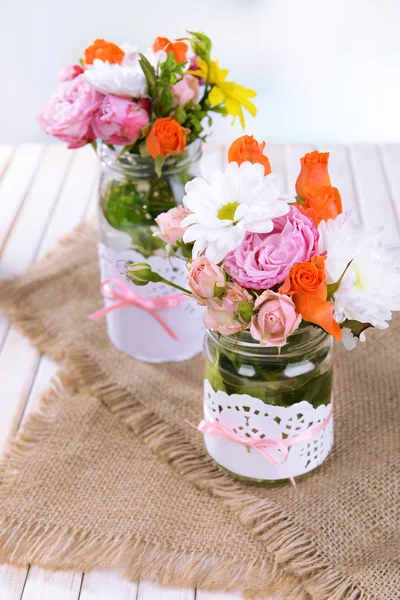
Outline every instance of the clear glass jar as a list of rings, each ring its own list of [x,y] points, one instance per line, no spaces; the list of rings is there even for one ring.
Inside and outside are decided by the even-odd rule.
[[[134,294],[143,298],[149,298],[179,294],[179,292],[161,283],[152,283],[142,287],[134,286],[125,276],[124,262],[146,262],[165,278],[185,288],[187,276],[186,262],[183,257],[167,256],[164,243],[153,235],[156,229],[155,216],[182,203],[185,184],[199,174],[199,162],[201,157],[202,141],[198,140],[188,146],[182,154],[166,158],[160,178],[156,173],[153,159],[127,153],[120,155],[102,143],[98,150],[102,167],[100,183],[99,206],[100,237],[99,258],[102,281],[118,280]],[[113,310],[106,315],[108,336],[116,348],[137,359],[148,362],[161,362],[183,360],[201,352],[204,329],[202,323],[202,309],[188,300],[176,307],[157,310],[157,314],[179,339],[172,338],[150,313],[137,306],[132,305]],[[116,298],[105,296],[105,307],[112,307]]]
[[[211,456],[235,477],[256,483],[271,483],[302,475],[319,466],[328,455],[333,443],[332,390],[332,338],[316,326],[301,327],[289,337],[286,345],[279,349],[260,346],[247,331],[236,336],[220,336],[209,329],[206,334],[204,348],[205,360],[204,413],[205,421],[217,421],[222,427],[249,442],[244,444],[216,435],[205,434],[205,443]],[[287,455],[286,460],[279,446],[270,440],[287,443]],[[296,436],[300,436],[297,442],[291,445]]]

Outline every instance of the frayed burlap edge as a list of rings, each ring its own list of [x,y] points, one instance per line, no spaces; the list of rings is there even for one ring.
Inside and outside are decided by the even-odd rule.
[[[97,362],[85,349],[73,347],[67,348],[58,341],[58,332],[29,312],[17,289],[22,278],[18,277],[0,284],[0,302],[7,314],[40,351],[47,353],[58,361],[65,356],[71,376],[105,404],[110,411],[117,415],[160,457],[171,465],[199,489],[204,490],[220,498],[224,505],[234,512],[250,531],[265,542],[267,551],[273,556],[276,564],[273,574],[281,579],[282,572],[301,581],[304,589],[314,600],[374,600],[372,596],[361,588],[359,584],[333,568],[313,545],[311,538],[300,529],[286,512],[272,502],[255,499],[246,492],[243,486],[224,473],[206,454],[200,456],[192,445],[180,437],[179,432],[151,412],[126,389],[116,384],[102,371]],[[53,265],[67,253],[70,246],[77,242],[94,243],[93,225],[85,223],[63,239],[54,250],[41,261],[42,266],[47,262]],[[283,588],[279,590],[280,597],[290,600],[293,588],[287,593]]]
[[[104,536],[96,534],[91,530],[77,530],[67,527],[53,525],[45,527],[34,522],[24,522],[2,516],[0,520],[0,562],[26,567],[30,563],[46,568],[55,569],[76,569],[78,565],[82,572],[104,567],[118,569],[125,576],[133,580],[145,578],[170,587],[200,587],[207,590],[241,590],[247,598],[258,600],[283,592],[292,600],[308,600],[309,596],[304,591],[299,583],[283,574],[273,573],[269,578],[267,562],[253,561],[246,562],[234,557],[223,557],[205,552],[188,552],[181,549],[169,549],[131,536]],[[42,397],[38,413],[29,416],[23,424],[17,437],[8,446],[4,457],[0,462],[0,503],[8,497],[27,459],[33,455],[57,415],[59,403],[68,401],[68,396],[76,390],[76,377],[63,368],[52,382],[52,386]]]

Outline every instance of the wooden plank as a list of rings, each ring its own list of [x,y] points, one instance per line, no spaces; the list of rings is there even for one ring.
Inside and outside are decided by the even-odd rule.
[[[12,144],[2,144],[0,147],[0,181],[3,176],[5,172],[9,165],[12,156],[15,150],[15,146]]]
[[[82,577],[81,573],[59,572],[51,572],[34,566],[30,568],[28,577],[21,600],[78,600]]]
[[[286,179],[285,170],[284,147],[280,144],[268,144],[266,147],[265,152],[269,159],[272,171],[276,175],[280,191],[286,194],[289,187],[289,183]]]
[[[394,212],[397,218],[397,223],[400,224],[400,144],[386,144],[377,148],[380,155],[383,170],[390,194],[393,212]]]
[[[240,600],[244,597],[239,593],[229,593],[229,594],[214,592],[208,592],[197,590],[196,600]],[[268,600],[267,598],[264,600]]]
[[[0,596],[1,600],[20,600],[23,592],[27,576],[27,569],[15,567],[8,565],[2,565],[0,568]]]
[[[0,173],[4,168],[4,174],[0,182],[0,254],[4,245],[13,223],[23,203],[27,193],[38,167],[43,150],[43,146],[38,144],[27,144],[18,147],[13,156],[7,170],[5,170],[7,153],[0,162]]]
[[[361,218],[359,208],[356,197],[354,185],[349,159],[349,149],[343,145],[328,145],[318,148],[318,150],[330,153],[329,162],[329,169],[331,184],[339,189],[343,204],[343,210],[347,211],[352,210],[354,220],[361,222]]]
[[[74,152],[71,164],[58,198],[52,217],[51,226],[48,227],[43,238],[38,255],[38,259],[50,250],[60,238],[73,230],[84,218],[90,198],[94,188],[97,188],[99,169],[98,159],[91,146],[87,146]]]
[[[107,571],[92,571],[94,572],[85,573],[79,599],[80,600],[137,600],[138,584],[129,581],[123,578],[118,574]],[[153,596],[153,600],[157,599],[157,596]]]
[[[187,589],[180,589],[164,588],[146,581],[140,581],[138,592],[137,600],[195,600],[195,591]],[[224,598],[224,600],[231,600],[229,598]]]
[[[388,244],[397,244],[399,239],[399,226],[393,212],[392,201],[377,147],[372,145],[356,145],[350,147],[349,157],[352,171],[357,198],[360,206],[362,219],[366,227],[370,229],[382,226],[385,228],[385,242]]]
[[[49,146],[45,151],[34,180],[20,211],[9,238],[3,250],[1,277],[7,277],[21,273],[34,259],[44,232],[49,222],[58,195],[64,180],[72,154],[63,146]]]

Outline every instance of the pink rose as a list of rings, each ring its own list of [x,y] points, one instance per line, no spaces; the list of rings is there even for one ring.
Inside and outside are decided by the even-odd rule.
[[[253,338],[259,341],[261,346],[279,347],[285,345],[288,337],[297,329],[301,321],[302,317],[295,312],[295,306],[290,297],[282,294],[276,293],[270,290],[265,290],[257,299],[255,303],[255,309],[259,309],[258,313],[252,317],[250,331]]]
[[[246,289],[242,288],[241,286],[234,282],[228,282],[226,285],[226,293],[222,300],[222,305],[225,310],[232,315],[237,313],[238,307],[239,302],[253,302],[253,299]]]
[[[149,114],[141,101],[136,101],[110,94],[105,96],[100,108],[93,121],[93,131],[96,137],[101,139],[108,144],[117,145],[125,145],[132,144],[138,139],[141,129],[149,124]]]
[[[225,287],[225,279],[222,271],[220,267],[213,263],[207,258],[204,255],[192,261],[188,276],[188,284],[194,295],[201,299],[210,299],[214,297],[215,286],[220,287]]]
[[[79,75],[83,73],[83,68],[79,65],[67,64],[60,72],[58,76],[59,81],[62,82],[69,81],[73,79]]]
[[[204,324],[207,329],[212,329],[223,335],[229,335],[237,333],[245,329],[248,325],[238,322],[230,312],[224,309],[223,301],[214,297],[213,299],[206,300],[205,304],[208,307],[203,316],[203,320]]]
[[[175,246],[178,240],[182,240],[185,229],[182,225],[182,220],[192,213],[186,208],[182,206],[177,206],[164,213],[159,214],[155,220],[160,230],[159,237],[165,242],[173,246]]]
[[[191,101],[196,103],[199,96],[199,83],[198,79],[194,75],[186,74],[181,81],[177,82],[176,84],[172,85],[172,89],[174,97],[174,106],[179,106],[183,107]]]
[[[312,220],[301,213],[293,204],[287,215],[273,219],[274,229],[269,233],[247,233],[241,245],[227,255],[224,264],[226,272],[237,282],[245,287],[258,290],[269,288],[285,280],[293,264],[308,261],[315,255],[317,250],[318,232]]]
[[[95,139],[91,126],[94,114],[98,109],[104,96],[95,90],[86,83],[81,73],[73,79],[60,84],[51,97],[49,102],[37,118],[38,123],[46,133],[68,143],[68,148],[78,148]]]

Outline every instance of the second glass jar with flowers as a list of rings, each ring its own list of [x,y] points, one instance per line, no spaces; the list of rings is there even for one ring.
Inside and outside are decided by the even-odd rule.
[[[319,466],[329,454],[333,441],[332,338],[343,339],[347,347],[352,347],[372,323],[362,318],[368,314],[370,303],[365,303],[365,290],[360,288],[370,272],[365,268],[383,248],[351,220],[351,216],[342,212],[340,193],[330,182],[327,153],[311,152],[301,159],[301,171],[296,183],[297,197],[281,194],[264,149],[265,143],[260,144],[251,136],[243,136],[232,144],[228,153],[228,167],[223,171],[214,173],[209,181],[197,177],[187,186],[183,204],[188,213],[182,221],[174,243],[189,255],[186,293],[204,307],[203,321],[207,329],[205,344],[204,417],[197,428],[203,433],[207,449],[214,460],[236,477],[252,482],[265,483],[288,480],[295,486],[295,477],[305,474]],[[149,264],[126,264],[127,277],[136,285],[145,285],[157,277]],[[164,215],[167,229],[163,229],[163,236],[173,231]]]
[[[187,249],[184,244],[176,244],[181,222],[188,212],[181,205],[185,187],[198,172],[198,161],[215,113],[239,119],[244,127],[244,108],[255,116],[256,108],[250,99],[257,93],[226,79],[229,71],[220,68],[218,61],[211,58],[212,41],[203,33],[188,32],[187,36],[174,41],[162,36],[156,38],[146,53],[140,53],[130,44],[117,44],[98,38],[85,50],[79,64],[67,65],[59,75],[60,84],[38,118],[39,123],[46,132],[68,143],[70,148],[77,148],[90,143],[96,148],[101,159],[100,208],[101,241],[99,247],[101,286],[105,307],[90,316],[95,320],[106,315],[109,338],[117,348],[138,359],[153,362],[176,361],[191,357],[201,351],[202,341],[201,307],[190,301],[181,289],[186,279]],[[145,290],[135,291],[124,273],[123,265],[125,261],[140,262],[145,260],[160,274]],[[172,292],[164,284],[165,278],[174,284]]]

